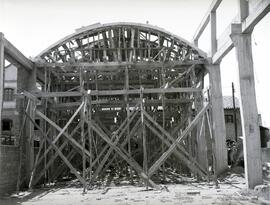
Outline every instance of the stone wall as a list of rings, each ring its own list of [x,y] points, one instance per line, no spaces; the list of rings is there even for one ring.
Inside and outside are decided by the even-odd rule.
[[[17,146],[2,146],[4,145],[0,146],[0,192],[1,196],[3,194],[10,193],[16,190],[17,178],[18,173],[19,157],[19,147]]]

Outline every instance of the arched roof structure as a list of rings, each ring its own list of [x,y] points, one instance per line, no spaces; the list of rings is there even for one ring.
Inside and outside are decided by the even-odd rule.
[[[189,42],[180,37],[169,32],[161,28],[147,24],[131,23],[125,23],[122,22],[118,23],[100,24],[100,23],[77,29],[76,32],[63,38],[40,53],[36,58],[36,60],[44,59],[46,62],[55,63],[78,62],[104,62],[127,61],[139,62],[144,61],[176,61],[201,60],[206,58],[206,54]]]

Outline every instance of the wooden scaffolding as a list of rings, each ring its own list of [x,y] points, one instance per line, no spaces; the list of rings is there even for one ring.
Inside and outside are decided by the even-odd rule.
[[[170,167],[180,170],[188,169],[192,173],[202,179],[208,179],[213,173],[215,165],[211,152],[214,141],[210,119],[210,104],[205,99],[203,91],[204,85],[204,78],[207,73],[205,54],[184,40],[159,28],[147,25],[137,24],[118,23],[105,25],[95,25],[89,28],[83,28],[40,54],[37,59],[36,68],[41,90],[29,92],[23,90],[22,94],[28,101],[25,112],[25,120],[31,124],[27,132],[30,144],[34,145],[34,134],[38,132],[40,136],[40,144],[38,152],[34,153],[33,146],[29,146],[30,158],[31,173],[29,177],[29,188],[45,180],[50,181],[55,179],[67,169],[71,171],[85,187],[89,186],[109,168],[124,171],[132,178],[135,173],[145,182],[146,187],[150,186],[156,188],[160,188],[151,178],[155,174],[160,178],[165,178],[166,173],[165,168]],[[42,123],[37,123],[36,118],[40,119]],[[212,169],[209,173],[209,165]]]

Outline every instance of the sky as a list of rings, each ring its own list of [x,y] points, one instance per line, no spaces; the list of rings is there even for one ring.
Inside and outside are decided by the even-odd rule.
[[[187,40],[191,41],[196,29],[204,16],[212,0],[105,0],[11,0],[0,0],[0,32],[3,32],[6,38],[22,52],[26,57],[34,57],[42,51],[60,39],[72,33],[78,28],[96,23],[125,22],[149,23],[165,29]],[[262,117],[263,125],[270,128],[270,97],[267,92],[270,86],[269,79],[270,73],[267,61],[269,57],[270,37],[270,13],[255,27],[252,36],[252,45],[258,110]],[[239,96],[239,87],[237,81],[237,64],[235,51],[234,49],[222,60],[221,67],[222,83],[223,95],[231,95],[231,82],[235,83],[236,96]],[[217,11],[217,36],[221,34],[237,14],[237,0],[223,0]],[[199,47],[207,53],[210,47],[210,31],[208,26],[199,43]]]

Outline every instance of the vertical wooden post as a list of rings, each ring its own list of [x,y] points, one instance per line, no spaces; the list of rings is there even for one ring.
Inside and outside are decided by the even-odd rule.
[[[129,101],[128,103],[129,99],[129,98],[128,94],[125,95],[126,108],[127,118],[129,122],[130,119],[130,110]],[[127,133],[128,139],[128,152],[131,157],[131,145],[130,128],[130,124],[128,123]],[[126,67],[125,70],[125,89],[128,90],[129,90],[129,78],[128,67]],[[133,181],[133,177],[132,168],[133,167],[129,166],[130,175],[131,181]],[[134,32],[132,29],[132,35],[134,39]],[[132,55],[132,52],[129,54]],[[130,60],[131,62],[131,58],[130,56]]]
[[[238,141],[238,137],[237,124],[237,119],[236,114],[237,110],[236,112],[235,99],[235,93],[234,84],[232,81],[232,91],[233,105],[233,110],[234,118],[233,116],[234,120],[234,132],[235,136],[234,136],[235,138],[236,143]]]
[[[197,137],[196,139],[197,143],[196,149],[197,147],[197,159],[200,165],[207,170],[208,170],[208,166],[207,151],[207,144],[205,136],[205,119],[204,117],[200,120],[202,121],[198,123],[197,130]],[[197,114],[202,109],[204,105],[203,98],[203,91],[201,92],[196,94],[196,100]],[[203,90],[203,82],[201,82],[200,88]],[[201,81],[204,81],[204,76],[203,76]]]
[[[233,25],[235,33],[232,34],[231,37],[235,46],[238,63],[238,75],[240,91],[240,106],[242,126],[244,152],[245,170],[245,175],[247,182],[248,188],[253,188],[257,185],[262,183],[262,170],[261,151],[260,134],[258,120],[258,115],[256,99],[254,74],[252,54],[251,39],[251,33],[241,34],[240,25]]]
[[[212,114],[213,130],[213,134],[215,138],[215,150],[212,151],[215,152],[216,156],[216,169],[217,175],[218,175],[227,168],[227,157],[226,136],[226,132],[224,115],[223,100],[221,82],[220,65],[216,64],[214,65],[208,65],[207,67],[209,71],[210,90],[210,94],[212,107]]]
[[[93,132],[90,124],[92,119],[92,110],[91,99],[92,101],[91,96],[91,90],[88,90],[87,92],[88,96],[87,100],[88,104],[87,117],[88,135],[89,145],[89,154],[90,152],[89,161],[89,178],[91,183],[92,177],[92,160],[93,162],[92,153],[92,148],[93,136]],[[91,187],[91,184],[90,185]]]
[[[0,33],[0,137],[2,134],[2,116],[3,100],[4,84],[4,66],[5,62],[4,53],[4,34],[2,33]]]
[[[44,92],[46,93],[48,90],[48,70],[46,66],[44,69],[44,82],[45,80],[44,85]],[[45,179],[44,181],[44,185],[46,184],[47,176],[47,154],[45,154],[44,159],[44,169],[46,170],[44,175]],[[47,107],[48,103],[46,98],[44,104],[44,114],[47,115]],[[46,153],[47,147],[47,142],[48,141],[44,140],[44,153]],[[44,121],[44,131],[47,132],[47,123],[48,122]]]
[[[165,95],[166,94],[162,93],[162,125],[163,129],[165,129],[166,123],[165,121],[166,119],[165,106],[166,108],[165,101]],[[161,85],[164,86],[165,86],[166,80],[165,82],[165,78],[164,65],[163,65],[161,69],[161,81],[162,81]],[[162,176],[164,182],[165,180],[165,165],[163,162],[162,167]],[[164,143],[162,140],[162,153],[164,153],[165,145],[164,147]],[[163,137],[165,137],[164,134]]]
[[[143,95],[143,87],[141,87],[140,98],[141,103],[140,107],[141,111],[141,115],[142,131],[143,148],[143,170],[147,175],[147,179],[148,177],[148,164],[147,153],[146,136],[145,129],[144,116],[143,112],[144,108]],[[146,185],[146,189],[148,190],[148,180],[145,181]]]
[[[85,146],[85,140],[84,127],[85,117],[86,103],[85,101],[86,99],[84,95],[84,77],[83,79],[84,73],[84,71],[81,67],[80,70],[80,91],[83,95],[82,100],[84,103],[84,105],[80,112],[81,131],[81,140],[83,148],[82,158],[83,166],[83,179],[86,180],[86,174],[85,176],[86,170],[86,163]],[[86,189],[86,183],[84,183],[83,186],[83,193],[85,193]]]

